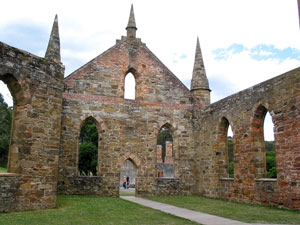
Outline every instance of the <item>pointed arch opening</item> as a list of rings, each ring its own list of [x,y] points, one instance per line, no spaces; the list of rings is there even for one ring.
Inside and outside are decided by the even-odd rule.
[[[233,132],[230,124],[227,118],[223,117],[222,116],[221,122],[219,126],[218,139],[218,148],[216,154],[218,164],[219,168],[219,177],[222,178],[233,178],[234,176],[234,145]]]
[[[265,106],[259,105],[254,112],[254,116],[252,126],[253,126],[252,130],[253,136],[253,148],[255,160],[256,176],[258,178],[277,178],[276,160],[276,156],[274,134],[274,126],[271,115]]]
[[[174,177],[174,161],[173,142],[172,127],[170,124],[166,124],[161,127],[161,128],[158,133],[157,138],[157,177]]]
[[[6,85],[1,80],[0,82],[0,91],[1,89],[0,96],[0,173],[6,173],[7,171],[8,158],[10,142],[12,119],[13,109],[13,98],[11,95],[9,90]]]
[[[120,195],[135,195],[136,185],[136,175],[137,167],[133,160],[131,158],[127,158],[122,165],[120,169]]]
[[[263,127],[264,133],[265,152],[266,154],[266,166],[267,178],[277,178],[276,156],[275,142],[273,141],[275,140],[274,135],[274,125],[273,123],[271,114],[268,111],[265,116],[264,123],[264,129]]]
[[[99,159],[98,158],[99,136],[97,126],[98,124],[96,120],[92,117],[87,117],[83,122],[80,131],[79,139],[78,160],[78,175],[83,176],[97,176],[98,172],[98,163]]]
[[[130,72],[126,74],[124,81],[124,99],[128,99],[135,100],[136,96],[136,83],[135,76]]]
[[[0,75],[2,97],[0,97],[1,118],[0,135],[1,140],[0,159],[0,171],[3,172],[16,173],[20,173],[20,154],[22,154],[22,151],[29,148],[26,141],[24,137],[24,130],[26,134],[26,123],[24,123],[24,118],[27,118],[27,110],[25,104],[25,96],[22,88],[15,77],[11,74]],[[9,104],[5,103],[6,100]]]

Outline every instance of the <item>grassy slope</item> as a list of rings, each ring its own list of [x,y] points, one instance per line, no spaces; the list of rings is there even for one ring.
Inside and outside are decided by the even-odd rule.
[[[58,225],[71,224],[82,225],[103,224],[107,225],[124,224],[137,225],[146,224],[197,224],[190,221],[186,220],[157,211],[117,198],[113,198],[93,196],[57,196],[57,209],[24,212],[0,213],[0,224],[10,225],[43,224],[51,225],[52,224]]]
[[[218,199],[214,199],[197,196],[179,196],[165,197],[159,196],[161,197],[149,197],[148,199],[176,206],[190,209],[202,212],[244,222],[253,223],[266,223],[289,224],[300,224],[300,212],[295,211],[291,210],[280,209],[273,207],[260,206],[247,204],[230,202]]]

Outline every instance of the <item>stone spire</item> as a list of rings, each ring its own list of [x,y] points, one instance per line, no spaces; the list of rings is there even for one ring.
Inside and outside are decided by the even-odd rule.
[[[193,70],[193,74],[191,84],[191,90],[199,89],[210,90],[209,87],[208,80],[206,76],[205,68],[204,66],[203,59],[200,47],[199,39],[197,36],[197,42],[196,49],[194,66]]]
[[[206,76],[205,68],[204,66],[203,59],[200,47],[199,38],[197,38],[197,42],[196,49],[194,66],[193,70],[193,74],[191,84],[191,91],[196,101],[197,102],[201,102],[201,106],[206,106],[210,104],[210,91],[207,77]]]
[[[133,6],[133,5],[132,3],[131,8],[130,15],[127,27],[126,26],[127,33],[127,37],[132,38],[136,38],[136,31],[137,29],[135,21]]]
[[[45,58],[53,61],[57,63],[59,63],[61,62],[60,51],[60,42],[58,24],[58,18],[56,14],[55,17],[51,33],[47,49],[45,56]]]

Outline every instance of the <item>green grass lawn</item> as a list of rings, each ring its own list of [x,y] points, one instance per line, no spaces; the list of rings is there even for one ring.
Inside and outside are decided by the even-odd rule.
[[[3,167],[0,167],[0,173],[6,173],[7,171],[7,169]]]
[[[300,224],[300,213],[299,211],[280,209],[274,207],[270,207],[254,205],[240,203],[230,202],[218,199],[207,198],[198,196],[161,196],[157,197],[148,197],[148,199],[172,205],[193,210],[236,220],[244,222],[253,223],[266,223],[289,224]]]
[[[85,225],[100,224],[111,225],[128,224],[132,225],[153,224],[168,224],[173,225],[178,224],[197,224],[190,221],[147,208],[118,198],[114,198],[94,196],[71,196],[59,195],[57,198],[57,209],[22,212],[0,213],[0,224],[11,225],[38,225],[36,224],[48,225],[52,224],[59,225],[70,224],[75,225]]]

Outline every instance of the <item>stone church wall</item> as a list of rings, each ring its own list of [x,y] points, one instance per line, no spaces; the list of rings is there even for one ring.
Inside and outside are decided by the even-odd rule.
[[[78,138],[81,126],[86,118],[93,118],[97,125],[99,136],[99,155],[98,174],[101,178],[101,194],[109,196],[119,196],[120,168],[123,162],[119,158],[131,159],[137,168],[136,175],[136,195],[153,195],[158,187],[156,179],[157,167],[156,150],[157,136],[161,127],[167,123],[172,127],[175,156],[174,163],[175,177],[179,178],[182,183],[192,188],[187,193],[192,193],[197,190],[195,175],[196,171],[192,169],[190,160],[193,153],[192,131],[190,118],[192,106],[190,102],[190,92],[150,51],[139,39],[127,39],[123,37],[116,45],[75,72],[65,79],[65,88],[63,105],[62,150],[60,157],[59,176],[59,185],[68,185],[68,177],[77,176],[78,150]],[[136,96],[135,100],[124,99],[124,79],[127,72],[132,72],[136,80]],[[69,188],[59,186],[59,190]]]
[[[56,201],[56,191],[60,137],[61,113],[64,69],[62,65],[47,60],[12,47],[0,42],[0,78],[8,87],[14,99],[14,106],[9,156],[8,172],[16,174],[18,176],[10,176],[6,174],[0,174],[0,178],[11,184],[11,192],[17,188],[15,194],[15,199],[10,206],[10,210],[24,210],[55,207]]]
[[[300,70],[299,68],[279,76],[233,95],[213,104],[198,112],[198,122],[196,142],[197,150],[199,157],[199,167],[201,167],[201,177],[199,189],[205,196],[225,198],[229,200],[276,205],[282,205],[289,208],[299,208],[300,204],[300,171],[299,169],[300,151]],[[266,168],[263,133],[263,109],[265,108],[270,112],[274,125],[277,172],[277,179],[266,179]],[[227,160],[224,145],[224,134],[222,126],[222,118],[226,118],[232,127],[234,139],[234,180],[227,177],[225,164]]]
[[[135,187],[137,196],[166,195],[201,195],[243,202],[282,206],[288,208],[300,209],[300,68],[296,69],[247,89],[210,105],[208,81],[206,77],[199,42],[197,46],[193,75],[195,84],[190,92],[135,35],[136,29],[132,7],[127,34],[111,48],[65,78],[63,66],[60,62],[60,51],[57,18],[55,20],[45,58],[38,57],[0,42],[0,78],[9,88],[14,99],[14,107],[9,155],[8,174],[0,174],[0,211],[20,211],[55,207],[57,193],[70,194],[93,194],[107,196],[119,196],[120,170],[126,160],[130,160],[135,166]],[[98,132],[98,163],[97,176],[83,177],[78,175],[78,155],[80,130],[87,119],[91,119],[95,122]],[[264,116],[268,110],[271,114],[274,124],[277,173],[277,179],[267,179],[263,131]],[[173,165],[173,177],[165,178],[158,177],[160,159],[157,150],[157,135],[163,126],[168,127],[172,135],[173,147],[169,149],[167,162]],[[234,139],[234,178],[229,178],[228,171],[227,134],[228,124],[232,127]],[[134,100],[124,99],[124,80],[127,73],[132,73],[136,82],[136,96]]]

